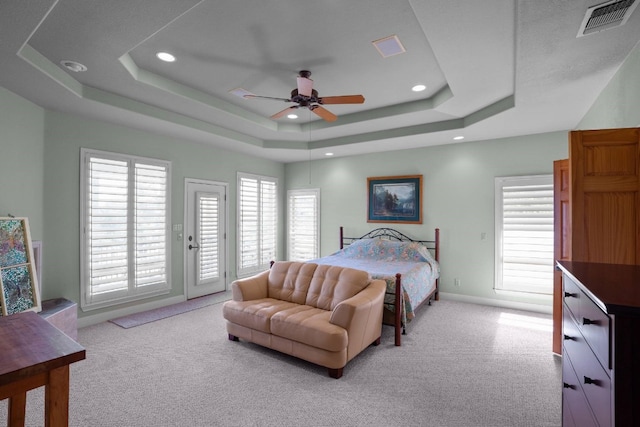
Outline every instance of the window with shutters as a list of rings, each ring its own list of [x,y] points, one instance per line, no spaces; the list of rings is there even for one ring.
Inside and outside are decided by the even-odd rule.
[[[288,191],[288,219],[287,223],[288,259],[294,261],[304,261],[319,258],[319,221],[320,193],[319,189],[306,189],[304,190],[292,190]]]
[[[553,175],[495,178],[496,210],[496,290],[524,292],[540,294],[552,294],[554,265],[553,250]]]
[[[169,260],[170,224],[170,162],[85,149],[81,149],[81,304],[84,309],[94,309],[146,297],[167,293],[170,288],[170,264]]]
[[[278,226],[277,219],[278,211],[277,182],[276,178],[247,174],[238,172],[238,242],[237,273],[238,277],[244,277],[268,269],[271,261],[275,261],[277,256],[277,230]]]

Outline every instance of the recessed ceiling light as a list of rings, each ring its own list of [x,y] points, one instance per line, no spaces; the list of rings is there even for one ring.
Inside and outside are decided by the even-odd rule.
[[[327,152],[326,154],[325,152],[325,156],[332,156],[335,154],[331,152]]]
[[[87,71],[87,67],[84,65],[78,62],[69,60],[65,60],[61,61],[61,65],[62,65],[69,70],[75,72],[82,72]]]
[[[297,119],[298,117],[298,115],[294,114],[289,114],[286,116],[290,119]]]
[[[416,92],[420,92],[426,90],[426,85],[420,84],[419,84],[412,87],[412,91]]]
[[[158,52],[156,55],[158,58],[159,59],[166,62],[173,62],[176,60],[175,56],[167,52]]]
[[[452,139],[456,140],[462,140],[466,137],[462,136],[457,136]]]

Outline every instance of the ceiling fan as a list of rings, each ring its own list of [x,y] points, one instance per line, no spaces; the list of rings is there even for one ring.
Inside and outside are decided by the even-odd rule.
[[[363,104],[365,99],[362,95],[349,95],[337,96],[319,97],[317,92],[313,87],[313,80],[310,79],[311,72],[307,70],[301,70],[297,79],[297,88],[292,90],[290,98],[281,98],[255,95],[251,94],[244,95],[244,98],[259,98],[277,100],[298,104],[287,108],[271,116],[272,119],[278,119],[299,108],[304,107],[308,109],[326,121],[332,122],[336,120],[338,116],[321,106],[327,104]]]

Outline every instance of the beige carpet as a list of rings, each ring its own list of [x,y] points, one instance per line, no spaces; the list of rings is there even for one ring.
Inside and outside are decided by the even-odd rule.
[[[350,362],[339,380],[329,379],[325,369],[246,342],[228,341],[221,313],[220,303],[129,329],[123,329],[108,322],[81,329],[78,340],[87,348],[87,359],[71,366],[70,425],[80,427],[189,426],[425,426],[478,427],[561,426],[561,362],[551,354],[551,332],[538,330],[551,324],[550,316],[449,301],[440,301],[423,309],[409,326],[401,348],[393,346],[393,328],[384,326],[382,345],[370,348]],[[28,393],[27,426],[41,426],[43,393],[41,389]],[[6,400],[0,403],[0,417],[6,417]]]

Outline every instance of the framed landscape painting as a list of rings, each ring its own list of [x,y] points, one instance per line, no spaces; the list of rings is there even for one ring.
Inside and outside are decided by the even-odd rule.
[[[368,192],[368,222],[382,222],[397,223],[422,224],[422,175],[409,175],[407,176],[373,177],[367,178]]]
[[[35,268],[35,262],[27,218],[2,218],[0,220],[0,315],[5,316],[28,310],[37,312],[41,310],[41,304],[38,283]]]

